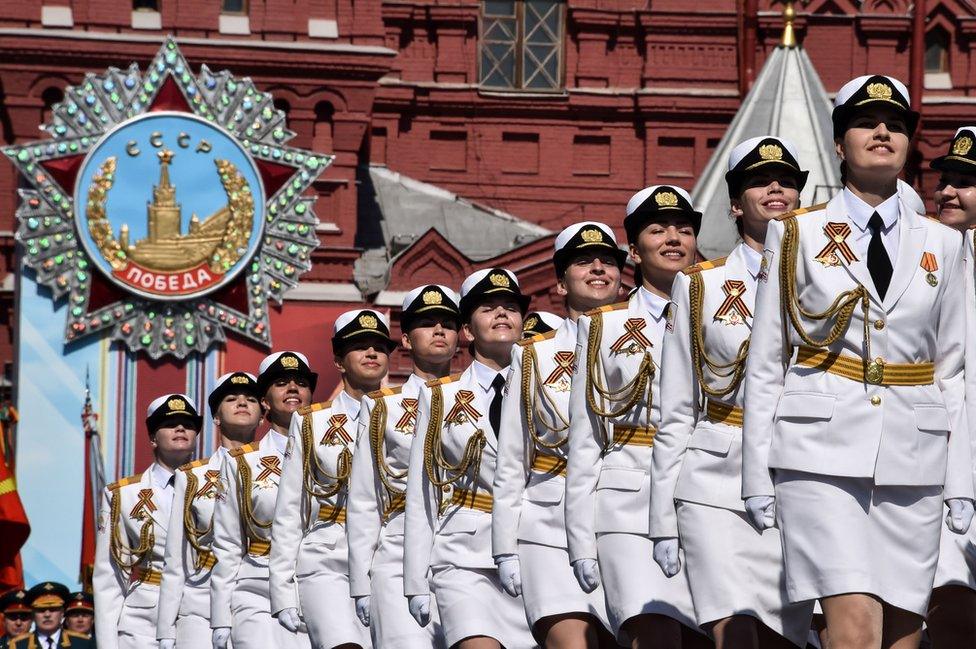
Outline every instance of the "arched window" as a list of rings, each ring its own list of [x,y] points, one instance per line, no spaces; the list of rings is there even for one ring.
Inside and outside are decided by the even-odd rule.
[[[925,43],[925,60],[924,58],[925,72],[929,74],[949,73],[949,44],[950,40],[948,34],[940,27],[935,27],[926,34]]]
[[[315,117],[313,133],[312,149],[317,152],[324,153],[329,153],[333,152],[333,120],[335,111],[333,105],[326,101],[321,101],[316,104],[314,109]]]
[[[276,98],[272,101],[275,108],[284,112],[287,119],[290,111],[290,105],[288,101],[282,98]]]
[[[45,124],[50,123],[54,106],[63,100],[63,92],[60,88],[52,86],[44,90],[41,95],[43,105],[41,117],[41,124]]]

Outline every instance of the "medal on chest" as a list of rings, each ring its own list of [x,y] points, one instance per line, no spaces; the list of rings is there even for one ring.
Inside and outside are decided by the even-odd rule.
[[[136,504],[130,512],[130,518],[141,521],[145,521],[151,517],[151,513],[156,511],[157,508],[153,501],[153,489],[148,488],[139,490]]]
[[[652,344],[643,333],[647,323],[643,318],[628,318],[624,325],[625,332],[611,345],[610,350],[612,354],[625,354],[628,356],[639,354],[653,346]]]
[[[554,354],[553,360],[555,367],[545,380],[544,385],[557,392],[569,392],[571,385],[571,380],[572,372],[575,360],[575,353],[571,351],[559,351]]]
[[[280,459],[278,456],[264,456],[259,459],[259,468],[261,469],[253,483],[255,488],[263,490],[277,488],[277,482],[273,480],[272,476],[281,476]]]
[[[415,433],[415,427],[419,404],[419,400],[415,398],[403,398],[400,402],[403,413],[394,426],[394,430],[401,433],[411,435]]]
[[[475,396],[473,392],[468,390],[458,390],[455,398],[455,402],[445,418],[445,423],[452,424],[461,424],[470,421],[475,422],[480,418],[481,414],[472,404]]]
[[[194,498],[215,499],[222,490],[220,482],[220,472],[217,470],[207,470],[204,475],[205,482],[196,493]]]
[[[753,315],[744,301],[743,296],[747,289],[743,280],[725,280],[723,290],[726,296],[723,302],[714,315],[714,319],[722,322],[729,327],[743,324]]]
[[[927,283],[932,287],[937,287],[938,283],[938,278],[934,273],[939,269],[937,260],[934,254],[930,252],[924,252],[920,264],[921,268],[927,272],[925,278]]]
[[[847,223],[835,222],[828,222],[822,230],[829,240],[827,244],[813,259],[826,267],[833,267],[840,266],[840,256],[849,264],[858,260],[846,240],[851,235],[851,228]]]
[[[328,423],[328,428],[320,443],[330,446],[340,444],[345,445],[351,443],[354,439],[345,431],[345,425],[348,421],[348,415],[341,413],[330,416]]]

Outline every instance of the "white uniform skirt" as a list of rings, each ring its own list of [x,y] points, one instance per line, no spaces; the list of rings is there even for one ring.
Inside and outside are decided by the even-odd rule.
[[[776,512],[783,542],[789,600],[795,602],[848,593],[869,593],[894,606],[925,617],[936,569],[943,511],[941,486],[875,486],[872,479],[829,476],[777,469],[775,477]]]
[[[323,557],[311,573],[297,573],[296,580],[302,615],[307,627],[312,646],[316,649],[327,649],[344,644],[357,644],[367,649],[371,646],[369,630],[361,624],[356,614],[354,601],[350,596],[347,554],[342,543],[342,550],[323,552],[316,548],[316,555]]]
[[[701,632],[696,622],[690,589],[684,567],[674,577],[668,578],[653,560],[653,543],[648,537],[629,533],[602,533],[597,535],[597,550],[599,565],[612,631],[621,644],[630,644],[630,640],[622,629],[623,624],[632,617],[644,614],[655,614],[670,617],[696,631]]]
[[[231,607],[232,617],[231,638],[234,649],[265,649],[272,647],[283,649],[308,649],[312,646],[306,633],[292,633],[279,624],[277,620],[270,615],[270,593],[268,580],[259,578],[246,578],[237,580],[231,596]]]
[[[976,524],[971,525],[967,533],[963,534],[957,534],[951,531],[944,523],[941,529],[940,552],[933,588],[951,585],[967,587],[972,590],[976,590]],[[948,514],[948,507],[944,507],[944,514]]]
[[[493,637],[507,649],[533,649],[537,645],[526,622],[522,597],[512,598],[502,589],[495,569],[458,568],[449,565],[433,567],[431,587],[439,611],[444,638],[447,646],[451,647],[463,639],[475,636]]]
[[[744,513],[700,504],[678,501],[677,506],[678,529],[685,559],[685,565],[698,624],[703,625],[735,615],[750,615],[800,647],[805,647],[813,613],[813,602],[788,604],[785,573],[783,568],[782,549],[778,529],[769,529],[759,533],[747,520]]]
[[[371,610],[370,631],[374,647],[385,649],[443,649],[444,645],[436,603],[431,604],[431,619],[427,627],[420,627],[409,612],[408,601],[403,594],[403,533],[397,534],[384,534],[374,555],[370,570],[371,588],[370,606]]]
[[[584,592],[576,579],[569,561],[567,549],[526,542],[518,541],[518,550],[525,614],[529,624],[533,627],[544,617],[573,613],[590,614],[609,630],[610,626],[607,614],[603,588],[599,587],[590,593]]]

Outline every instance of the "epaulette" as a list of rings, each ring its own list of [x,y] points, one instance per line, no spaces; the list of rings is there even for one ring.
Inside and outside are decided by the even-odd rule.
[[[312,412],[326,409],[332,407],[332,401],[325,401],[312,404],[308,406],[300,408],[297,412],[300,416],[304,416]]]
[[[682,273],[686,275],[692,275],[707,270],[724,266],[727,260],[727,257],[722,257],[716,259],[704,261],[693,265],[682,270]]]
[[[587,312],[585,315],[590,316],[600,313],[612,312],[613,311],[625,309],[629,307],[629,301],[622,302],[598,307]]]
[[[518,345],[523,347],[545,340],[553,338],[556,334],[558,330],[554,330],[540,334],[537,334],[527,338],[517,341]]]
[[[797,209],[786,213],[776,218],[777,221],[783,221],[789,218],[821,210],[826,207],[827,203],[823,203],[804,208],[797,208]]]
[[[115,482],[108,485],[107,487],[111,492],[117,489],[137,482],[141,480],[142,474],[140,473],[119,480]]]
[[[229,451],[229,456],[235,458],[236,458],[246,453],[256,450],[258,447],[258,445],[254,443],[250,443]]]
[[[74,637],[82,639],[89,639],[89,637],[85,634],[68,630],[63,628],[62,633],[70,637]]]
[[[180,466],[178,470],[187,471],[198,467],[208,463],[210,458],[205,458],[203,459],[199,459],[192,461]]]
[[[392,387],[394,388],[384,387],[368,393],[367,396],[374,400],[382,399],[381,398],[398,394],[401,392],[403,386]]]
[[[456,381],[460,378],[461,374],[459,373],[431,380],[426,383],[426,387],[434,387],[438,385],[444,385]]]

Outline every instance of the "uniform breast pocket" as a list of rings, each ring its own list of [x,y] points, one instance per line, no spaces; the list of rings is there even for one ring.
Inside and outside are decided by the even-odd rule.
[[[544,505],[554,505],[562,502],[565,490],[564,483],[560,480],[549,480],[529,485],[525,488],[524,500],[537,504]]]
[[[730,450],[734,436],[731,432],[724,431],[709,427],[700,427],[694,431],[689,440],[687,446],[688,450],[698,450],[722,456],[726,456]]]
[[[649,481],[647,473],[643,470],[620,467],[604,467],[601,471],[597,487],[596,532],[618,532],[646,534],[648,525],[648,513],[650,501],[649,492]]]
[[[479,515],[475,513],[470,513],[462,511],[458,511],[441,520],[439,533],[443,535],[468,534],[473,534],[477,532],[479,524]]]
[[[914,411],[916,426],[921,432],[946,436],[950,430],[950,424],[947,410],[944,406],[937,404],[918,404],[914,406]]]
[[[776,420],[783,421],[803,422],[810,421],[828,421],[833,417],[834,405],[837,398],[833,395],[814,392],[785,392],[780,399],[776,411]]]

